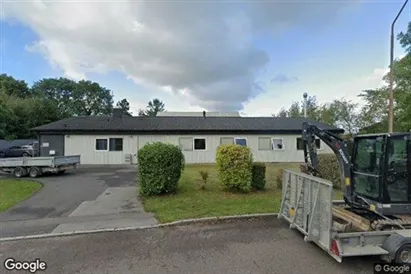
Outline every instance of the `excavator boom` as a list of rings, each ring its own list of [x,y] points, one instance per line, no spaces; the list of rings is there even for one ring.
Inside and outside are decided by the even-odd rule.
[[[352,165],[346,142],[342,138],[327,131],[321,129],[314,125],[304,122],[302,135],[304,155],[307,171],[315,176],[320,175],[320,173],[318,169],[319,165],[317,154],[315,141],[317,137],[332,149],[336,156],[340,167],[341,179],[342,185],[344,185],[344,199],[347,204],[354,205],[355,199],[353,198],[354,192],[351,182],[351,169]]]

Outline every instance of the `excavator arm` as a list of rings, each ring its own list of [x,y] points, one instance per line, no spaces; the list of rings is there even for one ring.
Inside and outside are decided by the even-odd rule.
[[[317,137],[331,148],[337,157],[338,162],[340,167],[341,181],[345,188],[344,197],[345,202],[350,205],[353,205],[354,201],[353,197],[354,193],[351,182],[351,161],[346,142],[336,135],[321,129],[314,125],[304,122],[303,125],[302,139],[303,143],[304,156],[307,172],[315,176],[321,175],[318,169],[319,162],[317,154],[316,143],[315,141]]]

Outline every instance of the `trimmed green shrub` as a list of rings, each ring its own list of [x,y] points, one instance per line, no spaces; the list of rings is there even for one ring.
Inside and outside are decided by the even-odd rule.
[[[209,175],[210,174],[206,171],[201,170],[200,172],[199,170],[199,173],[201,177],[201,187],[199,187],[203,190],[205,190]]]
[[[283,168],[279,168],[277,171],[275,179],[276,183],[278,189],[282,189],[283,174],[284,170]]]
[[[258,190],[262,190],[265,189],[266,179],[266,164],[262,162],[254,162],[252,168],[252,176],[251,187]]]
[[[249,148],[244,146],[234,145],[220,145],[217,150],[216,160],[218,172],[218,177],[220,182],[223,186],[224,190],[230,191],[249,192],[251,188],[252,174],[252,167],[253,159],[252,154]]]
[[[340,167],[337,158],[334,154],[318,154],[319,165],[318,170],[320,174],[318,175],[322,178],[331,181],[333,184],[334,188],[341,188],[341,182]]]
[[[157,142],[147,144],[138,151],[138,170],[139,176],[140,194],[145,195],[156,195],[166,193],[172,193],[176,191],[181,174],[184,168],[185,163],[184,156],[180,148],[177,146],[170,144]]]

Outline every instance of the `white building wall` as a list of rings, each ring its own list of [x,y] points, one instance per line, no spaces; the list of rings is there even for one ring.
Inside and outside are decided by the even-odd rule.
[[[182,136],[174,135],[147,135],[143,136],[139,136],[139,149],[148,143],[157,141],[170,143],[175,145],[179,145],[179,137],[201,137],[206,138],[206,151],[183,151],[187,163],[215,163],[215,159],[217,147],[220,145],[220,137],[243,137],[247,138],[248,145],[252,151],[255,161],[270,162],[303,162],[304,160],[302,150],[297,150],[296,139],[301,137],[301,135],[180,135]],[[259,151],[259,137],[263,137],[282,138],[283,140],[284,150]],[[331,149],[321,141],[321,148],[317,153],[333,153]]]
[[[125,158],[126,154],[132,154],[133,164],[137,162],[135,154],[146,144],[152,142],[164,142],[179,145],[179,137],[198,137],[206,138],[206,151],[183,151],[187,163],[215,163],[216,150],[220,143],[220,137],[245,137],[256,161],[269,162],[303,162],[303,150],[297,150],[296,141],[302,135],[248,135],[142,135],[138,136],[134,135],[65,135],[65,155],[81,155],[81,164],[125,164]],[[123,151],[95,151],[95,140],[98,138],[123,138]],[[259,151],[259,137],[283,138],[284,150]],[[322,142],[321,148],[317,153],[332,153],[332,150]]]
[[[65,155],[81,155],[81,164],[126,164],[126,154],[132,154],[133,163],[136,163],[136,157],[133,155],[137,153],[138,141],[137,136],[133,135],[65,135]],[[123,138],[123,151],[95,151],[96,144],[95,144],[97,137],[98,139],[105,138]]]

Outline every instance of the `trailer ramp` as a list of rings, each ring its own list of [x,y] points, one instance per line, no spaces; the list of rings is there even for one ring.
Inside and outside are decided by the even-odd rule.
[[[303,173],[284,170],[283,175],[283,189],[280,213],[278,217],[286,219],[290,224],[290,228],[295,228],[305,235],[304,241],[312,241],[321,247],[328,250],[331,244],[332,210],[332,185],[329,181]]]
[[[340,263],[343,257],[375,255],[384,255],[388,254],[387,250],[383,249],[382,246],[387,238],[397,231],[370,231],[343,233],[335,231],[333,221],[333,186],[330,181],[303,173],[284,170],[283,175],[283,189],[281,206],[278,218],[287,220],[290,224],[290,228],[295,228],[305,235],[304,240],[308,242],[313,242],[324,250]]]

